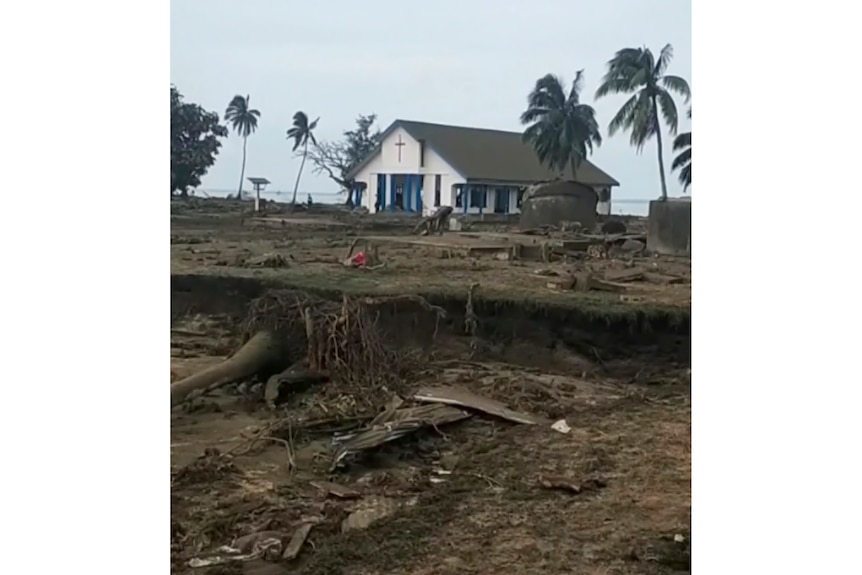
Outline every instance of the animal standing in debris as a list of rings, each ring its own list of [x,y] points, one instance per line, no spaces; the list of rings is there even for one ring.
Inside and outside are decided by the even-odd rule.
[[[414,233],[418,233],[420,229],[425,228],[424,233],[427,234],[437,231],[440,236],[448,225],[449,219],[453,211],[452,206],[440,206],[433,214],[422,219],[414,229]]]

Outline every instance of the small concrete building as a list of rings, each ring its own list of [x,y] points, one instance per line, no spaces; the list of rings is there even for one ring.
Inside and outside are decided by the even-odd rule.
[[[347,176],[354,179],[353,202],[366,207],[370,212],[393,209],[430,214],[439,206],[452,206],[455,213],[481,214],[485,213],[506,214],[519,213],[525,188],[535,182],[551,180],[561,176],[540,163],[530,145],[523,142],[521,133],[435,124],[396,119],[383,133],[381,144]],[[586,159],[580,164],[575,179],[569,166],[562,175],[563,179],[574,180],[595,190],[598,198],[597,213],[610,215],[611,206],[611,189],[620,183]]]

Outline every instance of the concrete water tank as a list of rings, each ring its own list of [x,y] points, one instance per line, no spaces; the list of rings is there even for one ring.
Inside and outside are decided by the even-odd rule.
[[[562,222],[579,221],[584,229],[591,229],[595,226],[597,219],[596,209],[598,201],[598,195],[592,187],[572,181],[558,180],[533,185],[526,192],[521,206],[520,223],[521,228],[531,228],[545,226],[560,226]]]

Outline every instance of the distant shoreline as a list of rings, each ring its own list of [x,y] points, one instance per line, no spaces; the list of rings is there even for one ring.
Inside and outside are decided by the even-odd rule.
[[[648,216],[649,203],[653,199],[639,198],[612,199],[612,215]],[[335,204],[343,202],[344,195],[336,191],[326,193],[311,193],[312,197],[315,202],[326,204]],[[261,198],[282,202],[290,201],[293,195],[293,191],[262,191]],[[198,189],[196,194],[202,197],[223,198],[230,194],[236,194],[235,190],[217,189]],[[308,191],[298,191],[297,196],[297,201],[304,202],[308,195]]]

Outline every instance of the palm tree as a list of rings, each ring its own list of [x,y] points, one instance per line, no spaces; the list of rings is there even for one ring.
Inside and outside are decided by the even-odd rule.
[[[656,136],[661,186],[661,200],[667,200],[667,186],[663,160],[661,128],[659,118],[659,111],[668,125],[671,133],[675,135],[678,127],[678,117],[676,105],[670,93],[672,91],[684,96],[686,103],[690,100],[690,89],[687,82],[681,77],[664,74],[673,56],[672,46],[667,44],[656,59],[648,48],[628,48],[618,51],[608,63],[603,82],[596,92],[596,99],[612,93],[632,94],[609,123],[609,134],[613,135],[621,129],[629,131],[631,144],[640,152],[648,139]]]
[[[246,161],[247,140],[248,136],[255,132],[257,128],[260,115],[259,111],[255,109],[250,109],[250,96],[243,97],[240,95],[235,95],[230,102],[225,113],[225,120],[230,123],[236,133],[243,138],[243,152],[241,172],[237,199],[241,199]]]
[[[589,105],[580,103],[580,95],[583,84],[583,70],[579,70],[576,74],[570,90],[566,93],[562,80],[553,74],[548,74],[538,79],[528,98],[528,109],[522,113],[520,119],[522,124],[530,124],[521,136],[524,142],[531,144],[540,162],[553,170],[563,172],[567,166],[571,165],[574,179],[578,168],[587,155],[593,151],[593,146],[600,146],[602,141],[595,115],[595,110]]]
[[[672,171],[679,170],[678,179],[683,186],[684,192],[691,186],[691,131],[679,134],[675,139],[673,143],[673,151],[681,151],[674,159],[671,167]],[[691,107],[687,113],[687,117],[691,120]]]
[[[303,145],[302,160],[295,184],[292,203],[296,203],[297,192],[308,151],[308,146],[309,140],[316,147],[317,143],[313,133],[319,120],[319,117],[310,123],[306,114],[302,111],[297,111],[293,117],[293,125],[287,132],[287,137],[294,141],[293,152]]]

